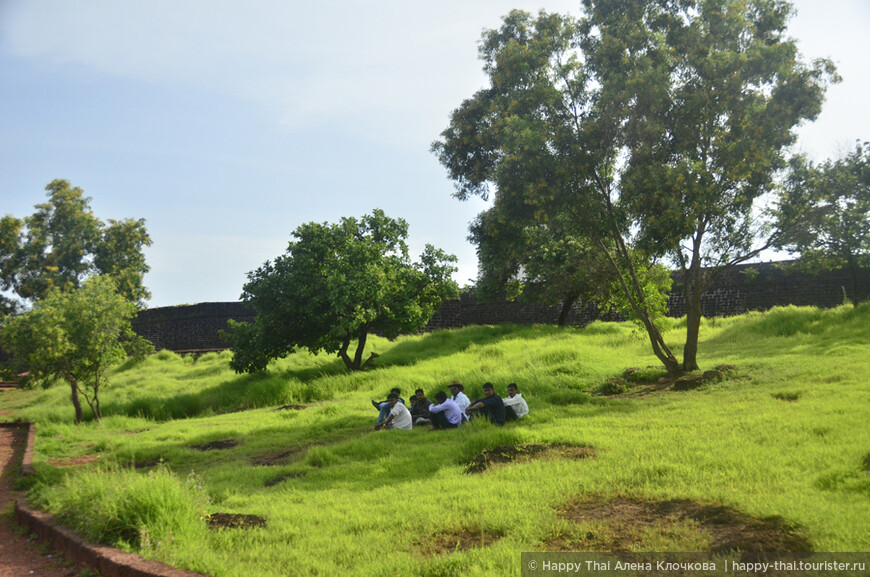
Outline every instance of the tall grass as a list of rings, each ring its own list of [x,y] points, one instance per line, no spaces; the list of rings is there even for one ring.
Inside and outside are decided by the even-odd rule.
[[[572,499],[686,499],[729,506],[756,517],[781,516],[821,551],[870,550],[870,474],[863,465],[870,449],[870,304],[826,310],[790,307],[725,319],[706,319],[702,326],[701,361],[705,368],[728,362],[738,368],[724,379],[691,392],[644,394],[636,381],[661,376],[647,345],[627,324],[595,323],[582,330],[540,326],[477,327],[371,342],[379,357],[374,370],[349,375],[335,358],[299,354],[275,363],[264,376],[236,376],[226,368],[228,353],[205,355],[197,359],[162,352],[137,365],[118,367],[105,394],[105,420],[74,427],[64,388],[2,393],[3,411],[39,422],[35,481],[31,481],[30,498],[95,538],[214,575],[472,575],[519,574],[519,552],[541,550],[555,535],[596,533],[600,525],[576,525],[559,516],[559,506]],[[518,383],[533,412],[523,420],[500,429],[480,421],[458,430],[432,433],[422,430],[366,433],[377,416],[369,401],[382,398],[395,385],[407,395],[420,386],[430,395],[456,379],[464,383],[470,397],[480,396],[482,382],[493,381],[501,393],[508,382]],[[534,460],[469,476],[466,463],[486,449],[529,443],[562,443],[595,447],[594,458]],[[682,550],[703,546],[696,527],[670,526],[637,534],[635,549]],[[203,505],[207,511],[256,514],[268,519],[264,529],[206,531],[200,517]],[[595,394],[603,382],[637,366],[628,383],[629,395],[604,397]],[[481,536],[482,546],[433,553],[433,543],[447,542],[457,532]],[[227,438],[238,442],[232,449],[203,451],[193,446]],[[154,550],[154,535],[174,537],[171,549]],[[68,466],[83,454],[100,457],[88,466]],[[101,509],[92,522],[74,512]],[[161,462],[152,474],[132,466]],[[305,410],[278,410],[284,404],[308,404]],[[681,332],[675,329],[665,336],[673,343]],[[198,484],[186,483],[192,471]]]

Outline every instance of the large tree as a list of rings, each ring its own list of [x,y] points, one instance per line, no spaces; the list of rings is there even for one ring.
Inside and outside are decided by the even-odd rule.
[[[371,358],[362,360],[367,338],[372,333],[392,338],[403,332],[413,332],[424,326],[444,300],[458,296],[458,286],[451,279],[456,258],[427,244],[417,264],[410,260],[406,241],[409,225],[402,219],[389,218],[379,209],[361,218],[344,218],[336,224],[310,222],[297,228],[285,254],[250,273],[241,298],[257,312],[256,322],[249,324],[229,321],[234,351],[231,367],[238,372],[263,371],[272,359],[284,357],[302,346],[313,353],[320,351],[337,354],[349,370],[361,370]],[[348,353],[352,341],[356,341],[355,354]]]
[[[449,127],[432,147],[456,184],[456,197],[503,195],[541,222],[569,217],[600,251],[617,276],[626,303],[646,329],[653,351],[672,375],[696,369],[701,296],[719,270],[757,255],[770,241],[757,241],[759,202],[773,189],[797,125],[818,115],[827,83],[836,78],[830,61],[819,60],[809,66],[800,60],[794,42],[784,34],[792,6],[782,0],[584,0],[580,19],[542,12],[536,17],[518,10],[505,17],[501,28],[485,32],[479,49],[490,84],[454,110]],[[638,254],[667,258],[682,271],[682,285],[687,303],[687,336],[682,363],[661,336],[635,262]]]
[[[130,301],[140,305],[151,296],[142,279],[149,269],[144,259],[143,248],[152,244],[143,219],[110,220],[107,225],[95,216],[90,206],[91,197],[85,197],[82,189],[72,186],[68,181],[57,179],[47,185],[48,201],[35,206],[34,214],[21,219],[6,214],[0,221],[0,288],[15,293],[20,299],[33,302],[45,297],[52,289],[67,290],[79,287],[88,276],[101,274],[111,276],[116,282],[118,291]]]
[[[858,281],[858,268],[870,265],[870,150],[867,143],[857,143],[854,150],[836,160],[827,160],[817,166],[802,156],[792,160],[792,169],[784,187],[785,193],[776,209],[779,220],[793,223],[778,240],[778,247],[801,254],[797,266],[810,270],[845,268],[849,271],[851,280],[850,294],[853,301],[857,303],[870,297],[867,287],[862,287]]]
[[[30,371],[32,377],[38,380],[61,379],[69,385],[77,424],[84,419],[80,396],[85,398],[95,418],[102,419],[99,393],[108,383],[107,370],[130,354],[140,356],[153,349],[152,345],[131,331],[130,319],[136,314],[136,306],[117,292],[114,281],[110,277],[92,276],[79,287],[65,291],[53,288],[27,312],[7,319],[0,328],[0,341],[4,349],[11,353],[16,363]]]

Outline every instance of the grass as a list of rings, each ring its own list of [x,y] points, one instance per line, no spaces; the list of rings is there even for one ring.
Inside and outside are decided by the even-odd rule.
[[[75,427],[65,387],[1,393],[4,416],[37,421],[36,475],[24,483],[32,501],[91,538],[212,575],[403,575],[430,576],[519,574],[519,552],[544,550],[564,535],[598,535],[587,547],[600,548],[613,528],[599,519],[577,522],[558,513],[564,504],[579,500],[691,501],[729,507],[755,518],[780,516],[820,551],[869,551],[866,523],[870,516],[870,381],[870,304],[826,310],[792,307],[703,322],[701,345],[702,368],[731,363],[738,368],[722,380],[689,392],[636,395],[645,382],[662,376],[644,340],[629,325],[597,322],[582,330],[540,326],[475,327],[388,340],[373,338],[371,349],[381,355],[374,370],[348,375],[337,358],[299,354],[274,363],[264,376],[238,376],[227,369],[228,353],[183,357],[165,351],[115,370],[103,401],[105,419]],[[397,385],[407,394],[419,386],[434,394],[455,378],[465,383],[471,399],[481,396],[482,382],[518,383],[533,412],[524,420],[499,429],[482,422],[452,432],[398,431],[365,434],[377,416],[370,403]],[[579,460],[550,458],[497,467],[480,474],[465,474],[466,463],[487,449],[535,442],[594,446],[596,457]],[[679,551],[703,548],[705,540],[689,519],[638,528],[630,537],[633,550]],[[218,512],[253,514],[267,519],[266,528],[206,530],[207,514]],[[626,394],[609,397],[594,394],[607,380],[624,375],[627,367],[640,367],[626,378]],[[231,439],[238,443],[226,450],[197,450],[194,445]],[[665,336],[679,350],[681,320]],[[286,404],[307,404],[306,410],[275,410]]]

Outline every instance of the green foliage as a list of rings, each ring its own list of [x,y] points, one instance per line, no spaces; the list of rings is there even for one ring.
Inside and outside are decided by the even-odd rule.
[[[365,367],[362,357],[368,335],[373,332],[390,338],[422,328],[444,300],[456,297],[458,289],[450,277],[454,270],[455,257],[427,244],[418,264],[410,261],[406,241],[408,225],[403,219],[392,219],[379,209],[361,219],[343,218],[339,224],[306,223],[295,230],[286,254],[250,273],[241,298],[258,312],[257,320],[253,324],[229,323],[234,351],[231,367],[238,372],[255,372],[264,370],[270,360],[283,357],[302,346],[313,353],[321,351],[338,354],[350,371]],[[358,341],[353,359],[347,351],[352,340]]]
[[[802,157],[793,159],[783,195],[775,212],[783,232],[777,242],[781,248],[800,253],[799,267],[813,271],[845,267],[850,271],[852,280],[851,292],[853,301],[858,302],[870,298],[867,288],[860,285],[856,275],[858,268],[870,265],[870,150],[867,143],[858,143],[850,153],[834,161],[828,160],[817,166]]]
[[[35,206],[36,212],[22,220],[9,215],[4,216],[0,222],[0,288],[13,291],[20,299],[36,301],[44,297],[54,289],[65,291],[79,287],[84,279],[90,275],[106,275],[114,279],[120,293],[130,301],[139,304],[151,297],[143,282],[143,276],[150,270],[144,259],[143,247],[150,246],[151,240],[146,230],[144,219],[109,220],[108,226],[96,217],[90,207],[90,197],[85,197],[81,188],[71,186],[68,181],[57,179],[47,185],[48,201]]]
[[[638,282],[633,283],[626,272],[623,281],[629,289],[630,299],[621,288],[620,283],[615,281],[611,284],[611,288],[598,303],[602,308],[616,311],[635,322],[643,329],[643,323],[635,308],[631,306],[631,302],[642,298],[646,304],[644,317],[653,321],[660,330],[666,329],[670,319],[666,316],[668,312],[668,300],[673,281],[669,270],[661,264],[648,264],[639,259],[634,264],[635,276]]]
[[[36,380],[61,379],[70,384],[77,423],[83,418],[77,395],[82,394],[90,406],[95,418],[101,419],[99,394],[101,387],[107,384],[106,371],[131,353],[141,357],[154,348],[133,332],[129,321],[136,312],[136,306],[116,292],[114,282],[108,277],[94,276],[85,281],[81,287],[64,292],[54,289],[36,303],[30,311],[7,320],[0,330],[0,342],[24,368],[28,369]]]
[[[541,12],[536,17],[516,9],[504,18],[501,28],[485,32],[478,51],[491,84],[463,102],[433,148],[456,185],[456,198],[496,194],[494,206],[476,225],[485,231],[491,218],[512,219],[501,228],[523,230],[530,219],[548,228],[570,222],[570,236],[583,238],[606,259],[630,309],[646,328],[654,353],[672,373],[695,370],[701,297],[715,270],[757,255],[755,211],[762,196],[773,191],[773,177],[784,165],[784,155],[800,123],[818,116],[827,82],[837,79],[831,62],[820,60],[808,66],[799,60],[794,42],[784,34],[791,5],[781,1],[751,0],[700,1],[630,0],[623,2],[584,0],[581,19]],[[656,295],[648,295],[634,263],[638,254],[668,258],[683,271],[688,314],[686,347],[682,367],[655,326]],[[509,262],[514,254],[492,254],[481,243],[481,261]],[[486,239],[473,230],[473,238]]]
[[[37,484],[33,492],[35,504],[50,511],[72,528],[94,542],[120,547],[129,551],[141,550],[166,561],[176,545],[203,536],[209,499],[200,479],[191,474],[186,480],[181,480],[170,470],[161,466],[144,475],[120,468],[97,469],[75,476],[65,477],[55,488]]]
[[[583,235],[575,231],[571,220],[561,216],[545,223],[537,223],[530,211],[508,205],[500,194],[495,200],[494,206],[480,214],[470,227],[470,240],[477,245],[480,273],[476,288],[481,296],[488,297],[499,295],[506,290],[508,299],[520,298],[550,306],[562,304],[559,326],[565,325],[570,307],[579,300],[594,300],[606,294],[611,272],[602,256]]]

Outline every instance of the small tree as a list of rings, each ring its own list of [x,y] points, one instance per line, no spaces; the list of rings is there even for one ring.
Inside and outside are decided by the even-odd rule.
[[[419,263],[411,263],[406,242],[408,226],[404,220],[389,218],[380,209],[359,219],[345,217],[337,224],[311,222],[296,228],[286,253],[250,273],[241,298],[256,310],[258,315],[254,324],[229,322],[234,352],[231,367],[237,372],[263,371],[272,359],[284,357],[302,346],[313,353],[324,351],[338,354],[350,371],[364,369],[363,354],[368,334],[375,333],[391,338],[401,333],[417,331],[425,325],[443,301],[458,296],[458,286],[451,279],[456,258],[427,244]],[[348,352],[352,340],[358,341],[353,358]]]
[[[77,424],[84,419],[79,397],[83,395],[97,420],[102,418],[99,396],[101,388],[107,385],[107,370],[130,354],[141,355],[154,347],[133,332],[129,321],[136,313],[137,307],[117,292],[114,282],[108,277],[94,276],[85,281],[80,288],[62,292],[54,288],[26,313],[7,319],[0,331],[0,343],[38,380],[60,378],[69,384]]]
[[[91,275],[109,275],[115,280],[117,291],[131,301],[140,304],[151,297],[143,282],[143,277],[150,270],[144,259],[143,248],[152,244],[143,219],[109,220],[108,226],[97,218],[90,207],[90,198],[83,195],[84,191],[65,180],[57,179],[47,185],[48,201],[36,206],[33,214],[22,219],[7,215],[0,219],[0,289],[9,290],[25,301],[35,302],[47,295],[52,289],[67,290],[79,287],[84,279]]]
[[[856,303],[868,298],[867,289],[859,284],[857,274],[859,268],[870,265],[870,151],[865,143],[858,143],[852,152],[835,161],[828,160],[816,167],[801,156],[793,159],[783,195],[776,211],[780,221],[794,223],[779,239],[778,246],[800,254],[798,266],[810,270],[824,270],[843,267],[849,271],[851,280],[851,297]]]

